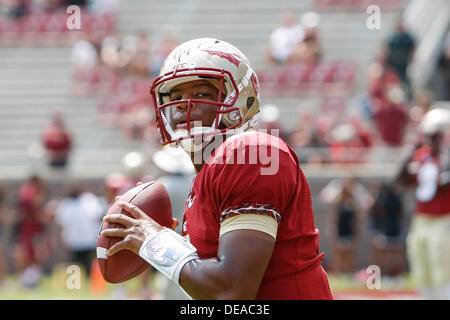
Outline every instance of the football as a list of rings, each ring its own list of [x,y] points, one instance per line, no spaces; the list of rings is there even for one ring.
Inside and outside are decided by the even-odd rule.
[[[99,236],[97,244],[97,259],[102,275],[107,282],[114,283],[118,283],[126,281],[135,277],[151,266],[145,260],[131,251],[127,250],[122,250],[111,256],[106,255],[107,250],[116,243],[122,240],[122,238],[115,238]],[[131,189],[120,197],[120,201],[125,201],[135,205],[161,225],[170,228],[172,221],[172,212],[170,199],[165,186],[160,182],[154,180]],[[132,217],[130,214],[118,206],[118,200],[109,209],[106,214],[107,215],[120,213]],[[104,222],[100,232],[105,229],[112,228],[123,228],[121,224]]]

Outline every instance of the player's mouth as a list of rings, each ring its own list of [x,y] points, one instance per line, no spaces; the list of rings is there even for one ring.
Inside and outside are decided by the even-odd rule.
[[[185,121],[180,121],[180,122],[176,124],[176,129],[186,129],[187,131],[188,127],[188,123]],[[191,120],[189,123],[189,129],[193,128],[194,126],[195,128],[195,122],[198,122],[198,120]]]

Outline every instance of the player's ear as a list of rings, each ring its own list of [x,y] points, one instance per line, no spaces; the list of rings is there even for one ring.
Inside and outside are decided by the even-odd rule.
[[[172,218],[172,222],[171,229],[174,230],[179,224],[178,220],[176,218]]]

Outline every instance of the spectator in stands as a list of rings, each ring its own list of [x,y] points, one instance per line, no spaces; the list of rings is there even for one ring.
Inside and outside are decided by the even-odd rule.
[[[303,31],[300,25],[296,24],[295,17],[291,12],[288,12],[283,15],[282,20],[281,26],[278,27],[271,33],[269,41],[268,60],[271,63],[280,64],[284,64],[288,59],[291,54],[294,47],[297,43],[302,41],[304,36]]]
[[[350,273],[355,271],[355,256],[356,246],[361,235],[361,229],[360,224],[367,210],[372,204],[373,200],[366,188],[353,177],[350,177],[342,180],[338,179],[333,180],[320,191],[319,197],[321,201],[329,205],[331,210],[331,214],[328,229],[332,236],[333,240],[333,250],[334,268],[337,273]]]
[[[121,65],[120,58],[120,54],[123,35],[118,32],[109,35],[103,39],[101,46],[100,52],[100,56],[102,64],[108,68],[113,71],[119,71]]]
[[[321,55],[321,50],[319,42],[317,36],[317,30],[312,28],[308,29],[305,29],[305,36],[302,42],[296,44],[289,58],[289,63],[303,63],[313,65],[317,64],[319,62]]]
[[[82,77],[87,74],[88,76],[94,71],[98,64],[98,55],[97,50],[94,44],[94,40],[91,34],[82,33],[80,39],[76,41],[74,45],[73,45],[71,57],[74,75],[76,77]]]
[[[394,186],[386,183],[382,183],[377,192],[376,198],[369,212],[369,224],[373,234],[372,243],[372,263],[379,266],[385,275],[396,275],[403,270],[404,264],[404,241],[402,233],[402,225],[403,205],[401,196]]]
[[[334,120],[331,116],[324,114],[317,117],[315,115],[310,109],[307,109],[301,113],[299,119],[289,136],[288,140],[294,148],[301,148],[301,152],[299,154],[299,161],[302,163],[309,163],[322,164],[329,161],[328,149],[332,141],[329,133],[334,124]]]
[[[104,204],[92,193],[86,190],[85,186],[80,183],[74,183],[67,197],[60,202],[55,213],[55,221],[61,228],[61,238],[71,257],[70,261],[79,264],[83,267],[87,274],[90,274],[91,261],[95,256],[95,250],[97,243],[97,239],[101,224],[101,219],[105,212]]]
[[[368,94],[371,99],[384,99],[387,91],[386,90],[387,88],[395,85],[400,84],[400,80],[396,73],[392,71],[392,69],[387,68],[385,64],[381,62],[377,61],[370,64],[367,70]]]
[[[3,15],[9,18],[16,19],[18,19],[25,15],[27,11],[27,0],[0,0],[0,15]]]
[[[52,168],[65,168],[69,158],[72,147],[72,135],[65,126],[63,118],[63,114],[61,110],[57,109],[53,114],[53,118],[51,122],[44,129],[42,136],[42,141],[47,153],[49,164]]]
[[[407,72],[408,67],[412,60],[416,45],[414,37],[406,30],[402,20],[400,19],[397,23],[395,32],[388,40],[386,44],[386,65],[394,70],[404,85],[408,97],[410,97],[411,92],[410,87],[410,81]]]
[[[308,162],[320,163],[324,163],[329,162],[329,147],[332,142],[332,137],[330,136],[330,132],[334,125],[335,120],[331,116],[327,115],[320,115],[315,122],[313,129],[312,138],[309,145],[308,145],[312,150],[308,158]]]
[[[345,122],[335,127],[331,132],[331,136],[332,142],[329,146],[329,160],[334,163],[343,163],[341,164],[359,162],[363,161],[363,157],[365,154],[365,146],[353,124],[348,122]]]
[[[386,89],[400,84],[400,80],[394,71],[386,67],[383,61],[375,61],[369,65],[366,72],[367,90],[362,102],[363,112],[367,119],[372,119],[375,112],[385,104],[387,99],[386,95],[388,90]]]
[[[400,86],[393,86],[387,89],[386,97],[377,101],[378,102],[373,113],[373,119],[383,142],[387,145],[393,147],[398,147],[403,145],[405,131],[408,124],[408,119],[407,106],[404,92]]]
[[[291,63],[302,63],[314,65],[318,63],[322,54],[321,46],[319,41],[318,34],[319,17],[317,13],[313,12],[308,12],[303,14],[301,20],[301,26],[303,30],[303,36],[302,40],[296,43],[293,48],[288,60]]]
[[[355,113],[350,113],[347,118],[347,121],[351,124],[352,124],[361,143],[363,147],[367,149],[372,147],[373,145],[373,137],[374,135],[368,124],[363,121],[362,120],[360,115]]]
[[[126,75],[133,71],[132,65],[132,61],[136,53],[137,49],[137,40],[135,36],[131,34],[125,35],[118,32],[110,35],[103,39],[101,47],[100,54],[101,60],[104,65],[112,71],[117,73],[121,75]]]

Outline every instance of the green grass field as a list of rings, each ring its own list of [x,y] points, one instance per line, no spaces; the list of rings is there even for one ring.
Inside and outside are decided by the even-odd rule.
[[[135,278],[121,284],[106,284],[103,292],[95,292],[91,287],[91,283],[87,278],[83,277],[79,289],[68,289],[66,285],[67,276],[65,273],[56,271],[50,276],[44,276],[34,288],[26,288],[21,285],[17,277],[11,276],[4,280],[0,288],[0,300],[94,300],[127,299],[143,299],[142,294],[142,283],[140,278]],[[373,299],[392,299],[391,296],[395,299],[395,295],[408,295],[413,297],[414,291],[414,287],[409,275],[406,274],[395,278],[383,278],[381,282],[381,288],[378,290],[369,290],[365,284],[357,280],[352,275],[339,275],[329,274],[329,279],[332,290],[337,299],[351,297]],[[149,276],[148,285],[149,291],[156,294],[152,299],[163,299],[162,293],[164,285],[162,275],[158,274],[153,274]]]

